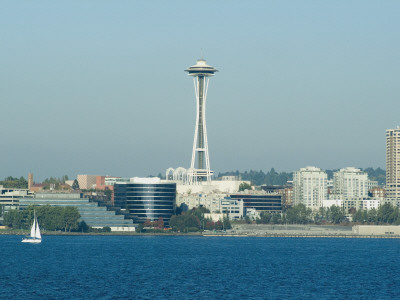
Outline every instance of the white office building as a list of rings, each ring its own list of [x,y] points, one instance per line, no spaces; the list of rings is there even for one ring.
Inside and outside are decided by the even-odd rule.
[[[309,167],[302,168],[298,171],[294,172],[293,177],[293,184],[294,204],[296,205],[302,203],[307,207],[315,210],[322,206],[322,201],[328,199],[327,178],[327,174],[319,168],[311,166],[307,166]]]
[[[343,208],[347,211],[349,211],[349,209],[354,208],[357,210],[361,210],[378,209],[379,207],[382,203],[382,199],[377,198],[363,197],[352,197],[354,198],[349,198],[343,201]]]
[[[242,200],[234,199],[230,198],[229,194],[221,193],[204,193],[200,194],[198,193],[192,194],[178,194],[176,200],[176,206],[178,207],[182,204],[186,204],[189,210],[198,207],[203,207],[209,209],[210,211],[209,217],[216,221],[220,219],[222,220],[222,217],[227,217],[231,220],[236,220],[241,219],[244,215],[244,205]]]

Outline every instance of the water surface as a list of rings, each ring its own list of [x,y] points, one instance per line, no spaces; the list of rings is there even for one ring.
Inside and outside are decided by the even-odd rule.
[[[264,238],[224,237],[96,236],[46,236],[40,245],[22,244],[20,236],[0,236],[0,272],[1,278],[0,299],[217,299],[237,299],[241,298],[266,299],[400,299],[400,239],[346,239],[324,238]]]

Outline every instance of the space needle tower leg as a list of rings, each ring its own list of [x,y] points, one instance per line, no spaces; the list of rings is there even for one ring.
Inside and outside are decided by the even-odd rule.
[[[210,182],[212,174],[210,167],[207,136],[205,110],[206,112],[206,102],[209,79],[208,77],[212,76],[218,71],[214,68],[206,64],[205,60],[199,59],[195,65],[186,70],[191,77],[193,75],[196,100],[196,121],[192,155],[191,166],[189,174],[192,178],[188,180],[192,183],[200,181],[205,181]]]

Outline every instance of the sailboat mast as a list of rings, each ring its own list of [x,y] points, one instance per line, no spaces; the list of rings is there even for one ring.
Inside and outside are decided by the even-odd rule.
[[[36,240],[36,230],[37,222],[35,210],[34,211],[34,224],[33,222],[34,230],[34,237]]]

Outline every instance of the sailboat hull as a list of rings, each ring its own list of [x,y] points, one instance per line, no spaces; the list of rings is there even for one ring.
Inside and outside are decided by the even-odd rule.
[[[39,225],[36,216],[35,209],[34,212],[34,217],[33,224],[32,224],[30,237],[23,238],[22,241],[24,243],[31,243],[36,244],[41,243],[41,235]]]
[[[23,241],[21,242],[26,243],[35,243],[33,244],[41,243],[41,239],[35,239],[25,238],[21,240]]]

